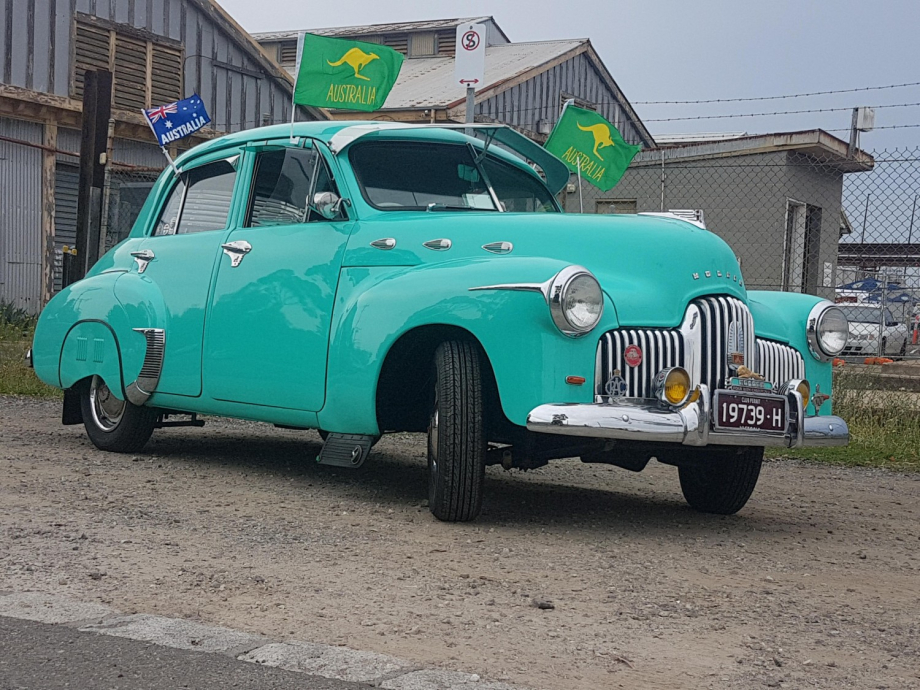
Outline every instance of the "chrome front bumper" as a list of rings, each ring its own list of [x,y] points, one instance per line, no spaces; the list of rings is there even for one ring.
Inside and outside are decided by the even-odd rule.
[[[711,407],[712,395],[707,386],[702,385],[698,400],[678,410],[661,408],[656,400],[640,399],[622,399],[613,404],[543,404],[531,411],[527,419],[527,428],[534,432],[581,437],[681,444],[692,446],[722,445],[798,447],[846,445],[849,441],[849,430],[844,420],[835,416],[805,417],[802,396],[795,390],[787,392],[788,408],[787,427],[783,433],[717,430],[713,428]]]

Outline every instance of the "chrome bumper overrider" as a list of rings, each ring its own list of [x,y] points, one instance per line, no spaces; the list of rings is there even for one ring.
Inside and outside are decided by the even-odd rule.
[[[848,428],[844,420],[835,416],[805,417],[801,395],[795,390],[786,393],[789,411],[786,430],[782,433],[754,431],[729,431],[712,429],[711,395],[707,386],[700,386],[700,399],[678,410],[661,408],[656,400],[642,399],[622,399],[613,404],[543,404],[531,411],[527,419],[527,428],[533,432],[595,438],[682,444],[691,446],[724,445],[799,447],[847,445],[849,439]]]

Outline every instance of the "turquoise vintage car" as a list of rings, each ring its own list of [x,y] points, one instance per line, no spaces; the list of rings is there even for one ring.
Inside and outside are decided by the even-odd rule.
[[[63,423],[83,423],[92,442],[104,451],[137,452],[158,426],[200,424],[199,413],[264,421],[286,428],[319,429],[325,440],[318,462],[359,467],[382,432],[428,431],[429,508],[440,520],[471,520],[480,512],[485,465],[533,468],[566,456],[641,471],[652,458],[677,467],[685,499],[698,510],[727,514],[743,508],[758,480],[764,447],[847,444],[848,426],[831,412],[831,360],[847,344],[847,319],[829,301],[807,295],[746,290],[737,259],[720,237],[682,219],[636,215],[595,216],[563,214],[554,197],[570,179],[563,162],[511,129],[486,124],[465,130],[388,123],[312,122],[250,130],[207,142],[184,154],[158,179],[128,239],[109,251],[84,278],[56,295],[41,314],[30,356],[39,379],[64,390]]]

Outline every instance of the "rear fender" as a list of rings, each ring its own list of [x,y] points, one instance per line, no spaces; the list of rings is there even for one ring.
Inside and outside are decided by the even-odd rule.
[[[327,372],[327,400],[319,416],[320,427],[332,431],[377,434],[376,390],[385,356],[401,336],[421,326],[454,326],[470,333],[481,345],[494,372],[503,411],[512,423],[524,426],[528,412],[542,402],[593,402],[594,365],[598,334],[617,326],[615,308],[605,296],[605,313],[598,327],[584,338],[572,338],[562,335],[553,323],[544,298],[541,293],[504,290],[471,291],[470,288],[506,283],[543,283],[569,264],[551,259],[529,257],[467,260],[414,267],[355,267],[343,269],[335,306]],[[582,376],[587,380],[583,386],[566,385],[565,376]]]

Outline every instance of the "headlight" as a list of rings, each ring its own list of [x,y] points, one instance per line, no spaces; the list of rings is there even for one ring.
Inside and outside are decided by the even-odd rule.
[[[575,338],[591,331],[599,322],[603,312],[603,294],[596,278],[585,268],[578,266],[569,266],[561,271],[550,281],[546,296],[554,323],[565,334]]]
[[[829,302],[821,302],[814,307],[808,317],[807,328],[808,341],[814,355],[819,359],[826,361],[840,354],[846,346],[849,335],[848,322],[844,312]]]

